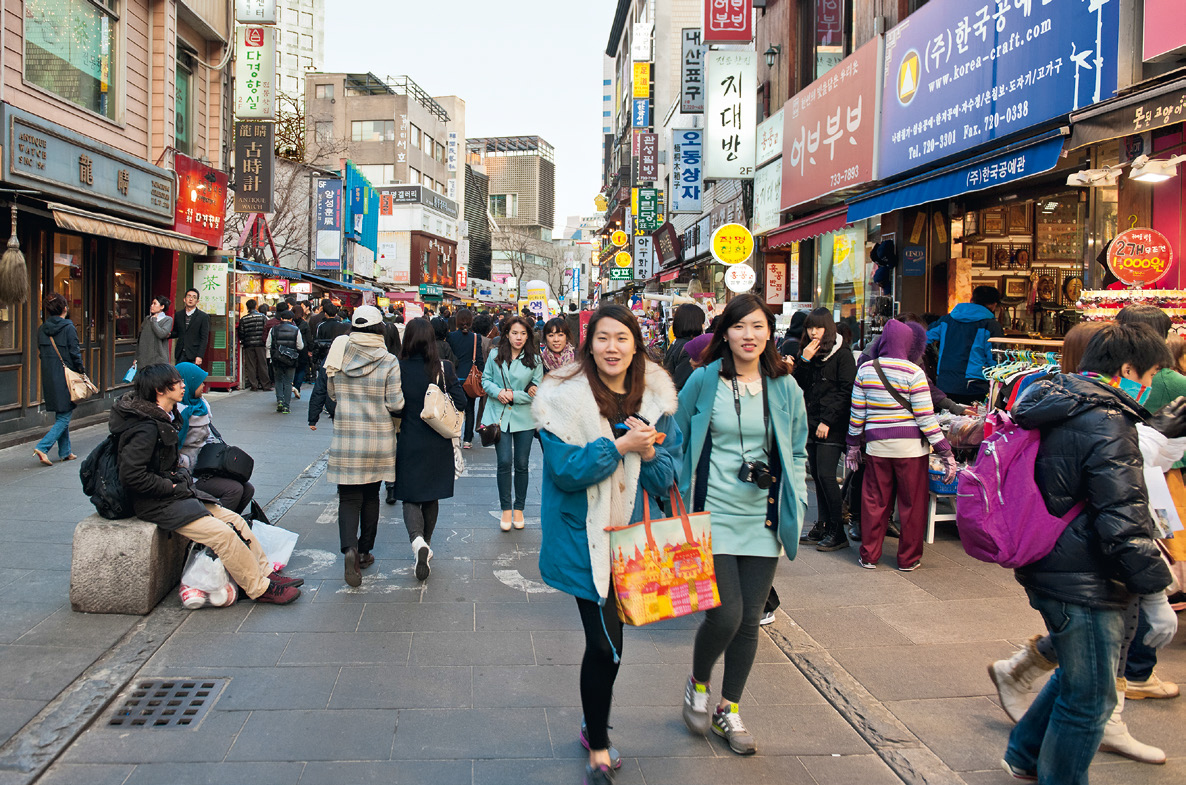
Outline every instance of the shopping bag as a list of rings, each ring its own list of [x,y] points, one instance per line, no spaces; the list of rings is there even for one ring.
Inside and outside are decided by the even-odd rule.
[[[137,365],[134,361],[132,365],[128,370],[122,380],[126,383],[131,383],[134,379],[137,372]]]
[[[452,441],[454,461],[454,467],[455,479],[461,478],[466,470],[466,463],[463,456],[460,438],[453,438]]]
[[[260,543],[274,570],[279,571],[285,567],[290,559],[298,539],[298,535],[294,532],[267,523],[257,522],[252,525],[251,530]]]
[[[182,587],[192,587],[208,594],[223,589],[230,579],[220,559],[204,547],[198,546],[191,549],[182,573],[181,581]]]
[[[689,514],[677,489],[673,486],[670,492],[670,508],[675,517],[652,520],[650,516],[649,496],[644,493],[643,521],[623,527],[610,527],[611,569],[619,617],[624,623],[639,626],[714,608],[720,605],[711,548],[710,512]]]
[[[1181,470],[1177,469],[1172,469],[1164,475],[1170,494],[1174,501],[1179,517],[1186,520],[1186,485],[1184,485]],[[1163,540],[1166,552],[1176,562],[1186,562],[1186,532],[1177,531],[1173,537]]]

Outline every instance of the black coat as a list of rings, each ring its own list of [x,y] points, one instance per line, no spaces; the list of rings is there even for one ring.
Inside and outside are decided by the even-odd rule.
[[[210,326],[208,314],[196,308],[192,316],[187,316],[184,307],[177,309],[174,316],[174,326],[170,338],[176,339],[174,350],[175,362],[194,362],[197,357],[205,357],[207,348]]]
[[[1068,526],[1049,555],[1014,572],[1021,585],[1054,599],[1095,608],[1123,609],[1132,596],[1162,592],[1172,580],[1155,544],[1136,426],[1149,414],[1124,393],[1078,375],[1061,375],[1035,383],[1015,405],[1012,414],[1022,428],[1040,428],[1042,439],[1034,474],[1050,513],[1064,516],[1076,502],[1086,501],[1086,508]]]
[[[454,465],[452,441],[440,435],[420,418],[430,379],[422,356],[415,356],[406,360],[400,359],[400,380],[405,403],[396,448],[396,472],[395,497],[401,501],[424,502],[453,497],[454,488]],[[446,361],[444,365],[445,390],[459,409],[464,409],[466,398],[451,364]],[[432,380],[437,381],[440,372],[433,374]]]
[[[833,350],[826,356],[820,351],[808,362],[798,357],[793,375],[804,393],[804,400],[808,421],[808,441],[817,442],[816,431],[821,422],[829,427],[828,437],[822,441],[828,443],[844,443],[847,434],[853,387],[857,369],[851,352],[838,338]]]
[[[480,370],[484,367],[485,361],[482,338],[471,331],[455,330],[449,333],[447,340],[456,360],[455,366],[458,377],[463,380],[468,376],[473,365],[477,364]]]
[[[257,311],[251,311],[240,318],[237,331],[239,340],[245,348],[264,347],[264,333],[266,317]]]
[[[145,401],[134,392],[129,392],[116,401],[109,416],[109,431],[118,437],[117,459],[120,479],[132,502],[136,516],[170,531],[208,515],[204,502],[218,503],[215,498],[196,489],[191,475],[179,466],[178,424],[181,416],[174,407],[172,418],[154,402]]]
[[[71,399],[65,377],[63,361],[73,370],[85,374],[77,331],[72,321],[59,316],[49,316],[41,326],[38,333],[38,348],[43,398],[46,410],[59,413],[73,410],[76,405]],[[58,347],[56,353],[53,343]]]

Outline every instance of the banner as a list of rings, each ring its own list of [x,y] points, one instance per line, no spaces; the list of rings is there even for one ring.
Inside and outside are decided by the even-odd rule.
[[[276,119],[276,94],[278,90],[276,56],[276,27],[246,25],[236,29],[235,66],[234,75],[235,117],[239,119]]]
[[[634,280],[647,281],[652,275],[652,239],[650,235],[638,235],[633,238],[634,260]]]
[[[782,155],[783,149],[784,117],[785,106],[763,121],[758,125],[756,135],[757,143],[756,166],[760,167],[772,160]]]
[[[672,138],[673,142],[671,174],[671,189],[669,210],[670,214],[699,214],[701,210],[701,201],[703,185],[702,155],[703,151],[703,132],[695,127],[685,129],[672,129]]]
[[[704,113],[703,59],[704,48],[701,44],[699,28],[684,28],[682,32],[681,67],[681,112],[687,114]]]
[[[704,0],[703,23],[703,31],[702,43],[709,44],[748,43],[753,37],[753,22],[752,0]]]
[[[658,178],[658,135],[654,133],[640,133],[639,137],[638,182],[655,182]]]
[[[704,175],[705,179],[752,179],[754,175],[756,147],[756,109],[757,55],[751,51],[709,50],[704,55],[706,84]]]
[[[780,212],[779,208],[782,186],[783,160],[780,158],[757,171],[754,181],[754,198],[752,230],[755,235],[763,234],[780,226]]]
[[[239,213],[270,213],[274,211],[274,178],[275,158],[274,123],[249,120],[235,122],[236,190],[234,200],[234,212]]]
[[[338,178],[320,177],[315,179],[315,197],[316,211],[314,222],[316,240],[315,261],[315,269],[341,270],[341,262],[342,181]]]

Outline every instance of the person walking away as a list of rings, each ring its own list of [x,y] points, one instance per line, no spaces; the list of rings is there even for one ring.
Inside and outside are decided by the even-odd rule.
[[[544,342],[541,348],[541,359],[543,363],[545,375],[575,361],[576,357],[576,352],[571,340],[568,323],[563,317],[555,317],[546,323],[543,330]]]
[[[150,312],[141,325],[135,362],[137,369],[153,364],[169,362],[168,340],[173,326],[173,318],[166,313],[171,301],[165,296],[156,296],[150,304]]]
[[[180,465],[178,429],[183,417],[176,407],[185,395],[185,385],[176,367],[157,363],[138,370],[133,389],[114,403],[109,418],[109,431],[117,440],[117,460],[119,476],[137,517],[209,548],[222,562],[230,577],[250,598],[260,603],[289,604],[299,597],[302,579],[283,576],[272,570],[272,564],[242,516],[219,505],[214,497],[196,488],[191,473]]]
[[[76,404],[72,401],[65,375],[65,366],[78,373],[85,373],[77,331],[73,322],[68,319],[67,302],[63,295],[53,292],[45,297],[43,304],[46,317],[38,332],[38,349],[43,399],[46,411],[55,413],[55,422],[35,447],[33,452],[42,465],[52,466],[48,453],[56,442],[60,461],[71,461],[77,457],[72,451],[69,427]]]
[[[781,549],[793,560],[806,511],[806,446],[808,422],[801,391],[777,351],[774,340],[774,316],[757,295],[741,293],[727,304],[703,357],[708,363],[694,371],[680,393],[676,419],[686,443],[680,475],[681,491],[696,511],[709,510],[712,515],[712,548],[720,605],[707,611],[695,637],[691,673],[685,686],[683,718],[690,731],[705,735],[711,728],[736,754],[754,754],[757,744],[740,718],[739,705],[757,651],[759,622],[772,585]],[[724,654],[724,670],[720,702],[710,710],[712,669]]]
[[[328,315],[326,312],[326,306],[333,306],[333,301],[327,298],[322,298],[314,308],[313,312],[308,319],[309,326],[312,336],[316,337],[318,329],[321,323]],[[336,306],[334,306],[335,310],[336,313]]]
[[[363,305],[354,311],[351,334],[334,341],[325,363],[329,397],[337,403],[326,480],[337,485],[339,497],[338,516],[341,553],[345,555],[344,580],[352,587],[361,586],[361,570],[374,564],[373,550],[379,519],[379,489],[381,482],[394,483],[396,478],[396,434],[393,417],[404,408],[398,359],[387,352],[381,314],[376,307]]]
[[[1059,665],[1011,733],[1002,764],[1015,778],[1037,778],[1040,782],[1086,784],[1089,765],[1104,736],[1105,726],[1119,700],[1116,679],[1124,634],[1123,612],[1135,595],[1151,626],[1143,641],[1156,649],[1171,641],[1178,623],[1164,591],[1172,579],[1154,541],[1136,425],[1150,416],[1141,404],[1158,369],[1170,362],[1164,341],[1146,325],[1109,324],[1091,336],[1077,372],[1035,382],[1014,405],[1012,415],[1017,425],[1042,432],[1034,471],[1036,483],[1051,514],[1064,515],[1080,502],[1086,505],[1065,528],[1050,554],[1013,572],[1047,625]]]
[[[350,323],[344,316],[343,311],[331,302],[322,307],[322,319],[316,330],[312,355],[313,365],[316,370],[316,378],[309,402],[308,421],[311,430],[315,430],[324,409],[332,422],[335,411],[335,404],[328,396],[328,381],[324,365],[332,344],[339,337],[350,332]]]
[[[448,338],[449,345],[456,359],[456,373],[459,379],[465,380],[474,366],[483,367],[485,354],[484,347],[484,340],[476,330],[476,324],[472,311],[462,308],[455,314],[457,329],[449,333]],[[462,437],[462,448],[467,449],[472,448],[475,420],[475,408],[476,398],[471,398],[466,393],[465,412],[465,425]]]
[[[197,489],[215,498],[220,506],[240,514],[249,506],[254,496],[254,486],[249,482],[241,482],[233,478],[210,475],[196,475],[195,470],[200,450],[208,444],[224,442],[213,423],[211,410],[205,396],[205,380],[209,373],[193,363],[181,363],[176,366],[185,386],[185,394],[178,406],[180,417],[178,425],[179,464],[194,477]]]
[[[513,316],[503,323],[503,338],[496,352],[490,352],[483,374],[483,386],[488,396],[482,426],[498,424],[502,434],[495,446],[497,458],[497,480],[501,512],[500,530],[521,529],[525,526],[524,511],[529,478],[529,455],[535,431],[530,409],[534,395],[543,375],[543,365],[539,358],[530,323],[521,316]],[[514,477],[514,496],[512,501],[512,472]]]
[[[990,387],[983,371],[994,363],[988,338],[1003,336],[1003,330],[991,309],[1001,301],[997,288],[990,286],[977,286],[972,293],[972,302],[956,305],[949,314],[942,317],[928,328],[927,339],[939,343],[937,386],[957,403],[968,405],[984,400]]]
[[[434,332],[438,355],[439,359],[446,361],[455,366],[456,366],[456,357],[448,341],[449,330],[448,325],[448,321],[442,317],[435,317],[430,322]]]
[[[531,407],[543,450],[540,574],[546,584],[575,598],[586,638],[579,679],[583,718],[579,739],[589,753],[584,782],[588,785],[609,785],[622,759],[608,738],[608,723],[614,686],[623,649],[623,627],[612,585],[607,527],[620,527],[643,520],[643,494],[667,500],[682,458],[682,436],[672,416],[677,406],[676,392],[666,372],[647,358],[641,331],[633,314],[622,305],[606,305],[593,313],[575,363],[545,377]]]
[[[236,332],[242,348],[244,382],[248,389],[259,391],[270,387],[267,371],[267,354],[265,350],[265,325],[267,318],[257,308],[258,302],[250,298],[245,304],[247,311],[239,320]]]
[[[817,551],[833,551],[849,546],[844,526],[841,492],[837,473],[843,453],[856,370],[856,364],[851,352],[839,337],[830,309],[820,307],[809,314],[803,325],[808,341],[802,345],[794,369],[794,377],[803,391],[808,423],[807,453],[823,526],[819,533],[814,530],[806,535],[806,540],[816,542]]]
[[[407,322],[403,339],[399,367],[404,406],[396,452],[396,477],[393,490],[395,498],[402,501],[404,520],[415,561],[414,574],[419,581],[429,576],[432,538],[439,512],[439,501],[453,497],[455,476],[454,467],[453,440],[442,436],[420,417],[430,384],[435,384],[452,399],[459,411],[464,407],[465,396],[451,362],[440,359],[436,352],[438,343],[435,326],[421,317]]]
[[[274,386],[278,413],[289,414],[289,405],[293,389],[293,379],[298,361],[303,348],[303,341],[300,331],[293,323],[293,314],[291,310],[283,310],[278,313],[279,324],[270,331],[267,346],[267,355],[274,370]]]
[[[311,351],[313,343],[313,336],[306,318],[307,312],[305,303],[296,303],[292,308],[294,325],[298,328],[302,341],[302,348],[300,349],[298,363],[295,370],[293,382],[293,397],[299,400],[301,388],[309,372],[311,365]]]
[[[694,338],[704,333],[705,313],[697,304],[685,303],[676,308],[672,321],[672,328],[675,340],[665,354],[663,366],[672,377],[678,391],[682,388],[693,368],[685,348],[687,343]]]
[[[197,308],[200,296],[197,289],[191,288],[186,291],[184,298],[184,309],[175,313],[173,328],[169,337],[175,339],[174,350],[174,363],[190,362],[201,366],[207,349],[210,326],[208,314]]]

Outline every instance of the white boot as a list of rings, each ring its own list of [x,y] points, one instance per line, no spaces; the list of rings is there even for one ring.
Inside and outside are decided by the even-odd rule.
[[[1042,636],[1034,635],[1026,642],[1025,646],[1009,658],[997,661],[988,666],[988,673],[997,689],[1002,708],[1015,724],[1024,715],[1031,701],[1029,691],[1037,677],[1054,669],[1056,665],[1045,658],[1037,651],[1036,643]]]
[[[1130,734],[1122,717],[1125,700],[1126,679],[1117,678],[1117,703],[1105,727],[1104,737],[1099,747],[1099,751],[1114,753],[1141,763],[1162,764],[1166,763],[1166,755],[1163,750],[1135,740]]]

